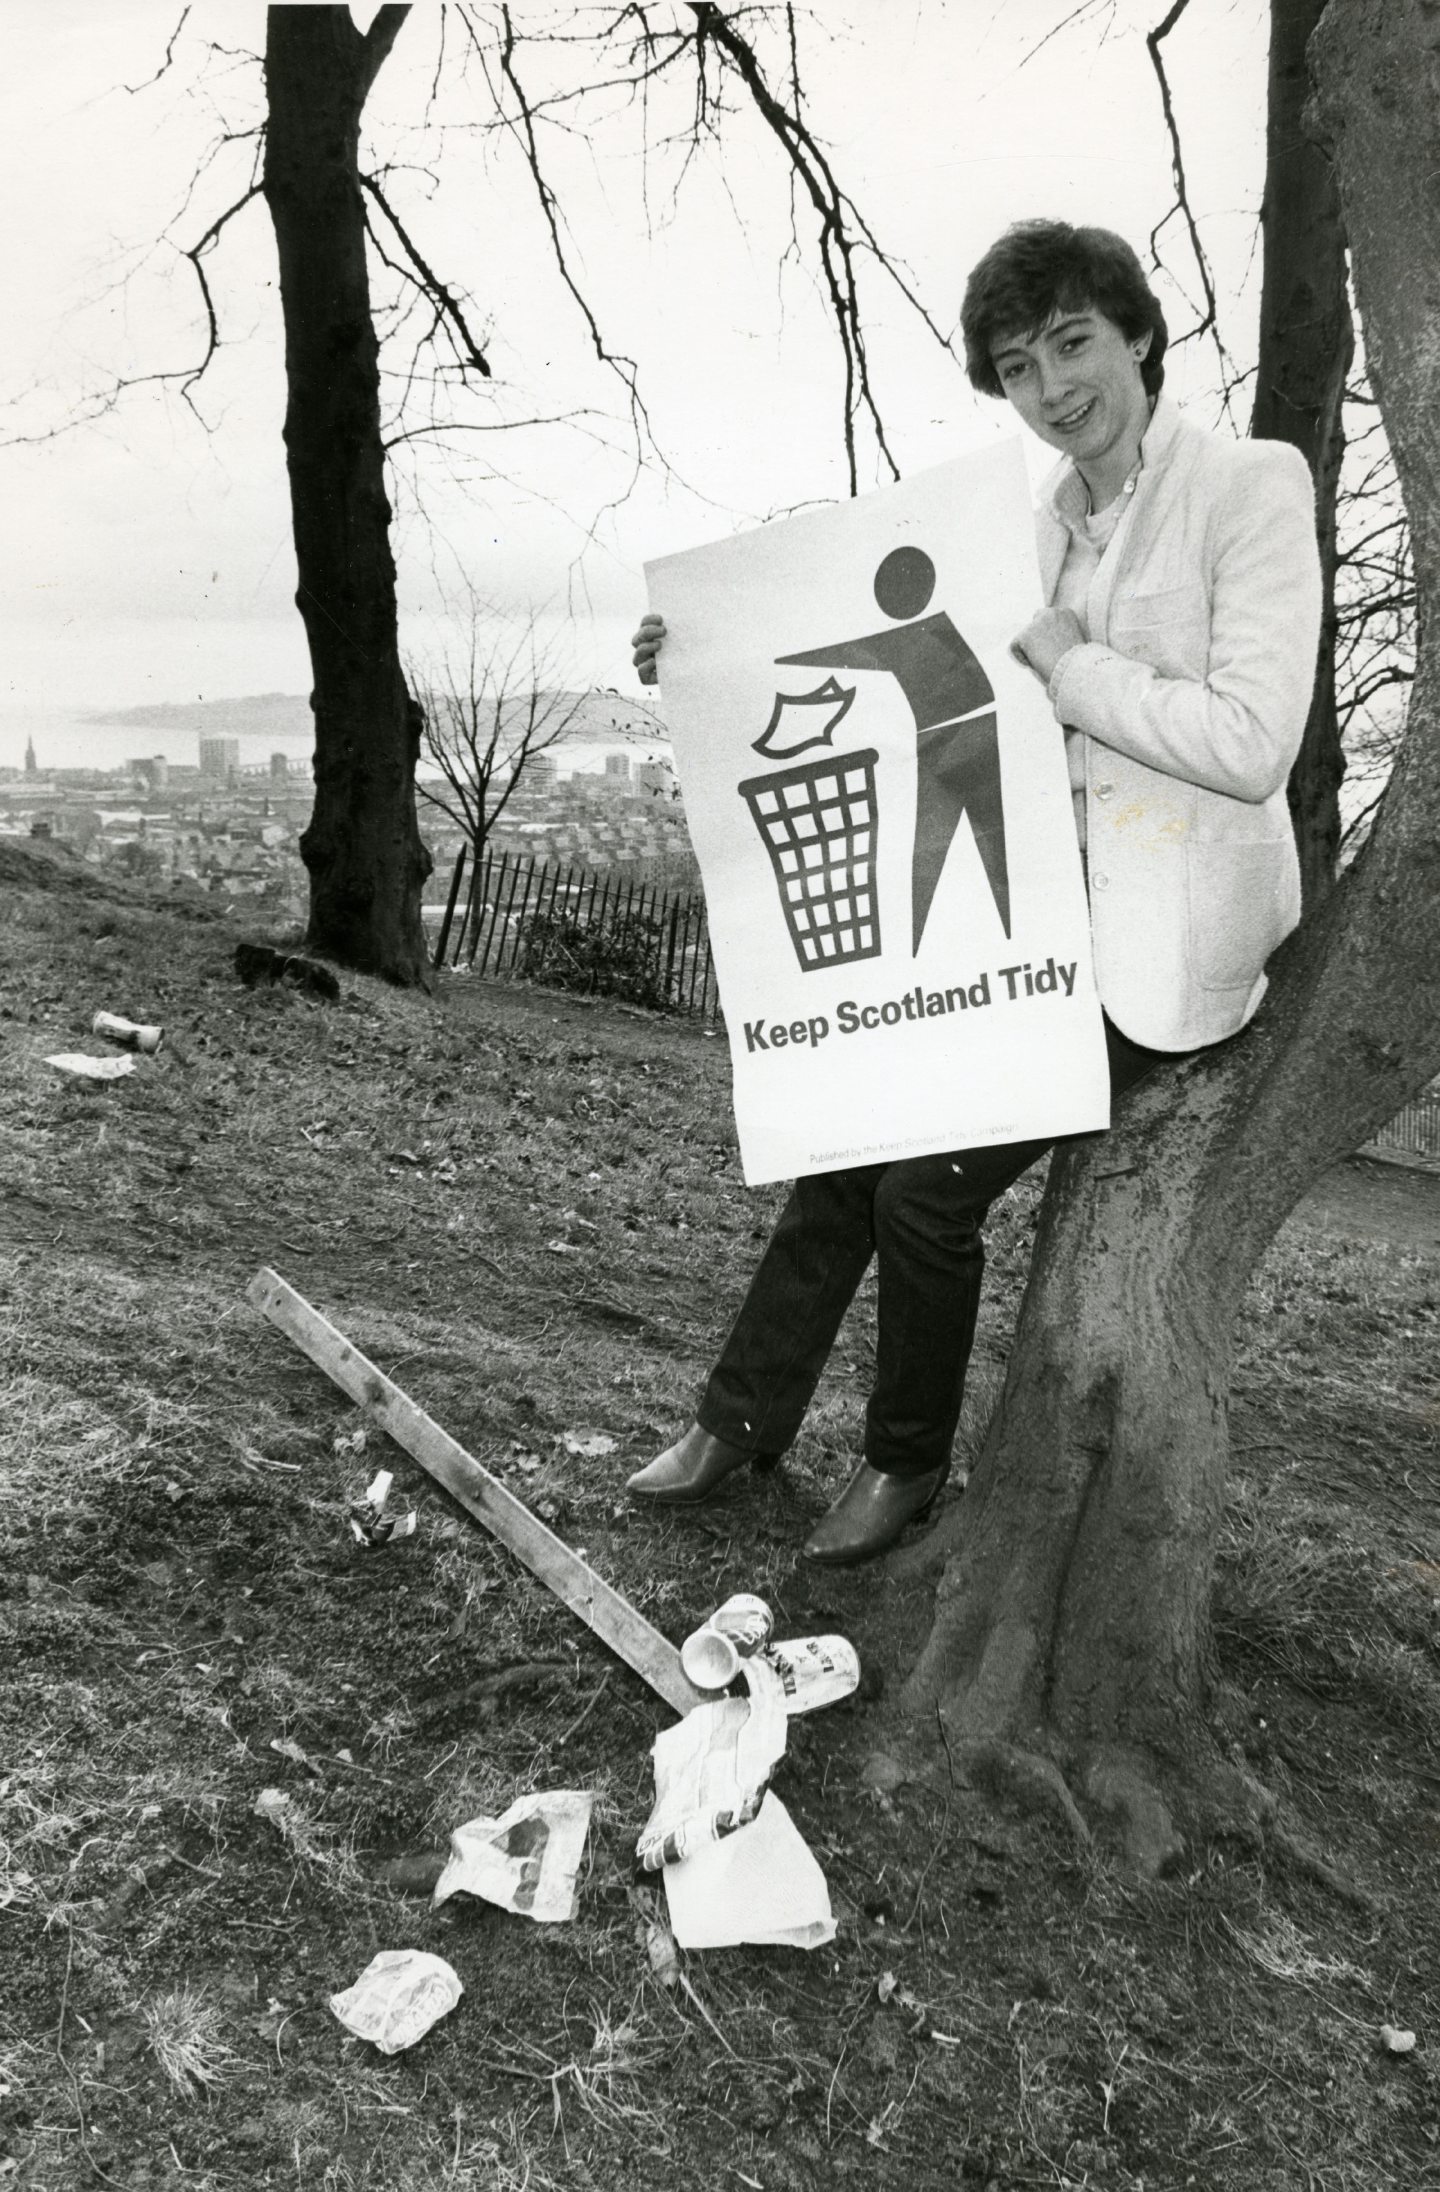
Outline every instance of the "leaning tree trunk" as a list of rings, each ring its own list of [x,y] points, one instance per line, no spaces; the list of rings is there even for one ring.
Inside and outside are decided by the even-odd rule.
[[[1332,0],[1310,51],[1319,71],[1317,109],[1335,156],[1368,354],[1414,535],[1421,641],[1404,745],[1367,850],[1278,956],[1264,1010],[1244,1040],[1141,1084],[1108,1137],[1088,1139],[1055,1162],[1000,1415],[960,1509],[928,1643],[905,1691],[908,1708],[942,1718],[952,1741],[1042,1754],[1096,1810],[1116,1813],[1135,1859],[1158,1866],[1178,1848],[1177,1828],[1202,1828],[1231,1796],[1205,1724],[1209,1589],[1227,1457],[1226,1410],[1237,1306],[1256,1263],[1309,1184],[1364,1139],[1440,1068],[1440,525],[1440,297],[1432,273],[1440,261],[1440,13],[1431,0]]]
[[[407,984],[429,979],[419,904],[431,860],[419,837],[413,788],[422,724],[401,667],[380,420],[376,338],[371,315],[358,161],[359,120],[369,90],[409,8],[383,5],[366,35],[356,30],[346,5],[287,5],[268,8],[266,62],[268,109],[264,186],[278,245],[288,395],[285,434],[299,583],[296,601],[305,625],[313,674],[316,802],[300,848],[311,882],[308,943],[344,964]]]
[[[1290,779],[1289,797],[1307,906],[1329,890],[1336,875],[1341,835],[1339,792],[1345,769],[1335,697],[1336,608],[1336,505],[1344,448],[1343,401],[1355,343],[1347,283],[1345,234],[1337,186],[1328,158],[1306,127],[1304,109],[1309,90],[1306,45],[1324,9],[1325,0],[1271,0],[1265,185],[1262,209],[1263,263],[1259,355],[1251,435],[1290,441],[1305,457],[1315,481],[1324,606],[1316,679],[1302,746]]]

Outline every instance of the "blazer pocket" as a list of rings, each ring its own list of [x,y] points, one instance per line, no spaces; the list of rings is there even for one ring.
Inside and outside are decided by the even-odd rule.
[[[1156,590],[1117,593],[1112,603],[1108,619],[1111,630],[1148,630],[1156,627],[1190,625],[1209,621],[1210,605],[1205,586],[1192,581],[1185,584]]]
[[[1270,956],[1294,924],[1287,885],[1287,844],[1264,842],[1192,842],[1187,849],[1191,973],[1202,988],[1218,990],[1250,989]]]

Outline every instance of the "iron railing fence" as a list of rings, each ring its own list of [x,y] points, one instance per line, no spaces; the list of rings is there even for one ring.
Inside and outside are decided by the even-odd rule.
[[[484,853],[463,889],[469,847],[460,848],[434,952],[434,964],[466,968],[476,973],[534,979],[560,988],[618,995],[713,1022],[720,1011],[703,898],[580,866],[510,852]]]
[[[1368,1146],[1375,1149],[1420,1156],[1440,1160],[1440,1085],[1423,1093],[1403,1108],[1399,1114],[1378,1131]]]
[[[434,965],[463,966],[479,974],[526,976],[567,988],[599,990],[621,977],[640,999],[715,1023],[721,1015],[702,896],[671,891],[581,866],[508,852],[484,854],[463,889],[469,850],[463,846],[457,857],[434,954]],[[1440,1087],[1439,1083],[1404,1107],[1366,1146],[1440,1160]]]

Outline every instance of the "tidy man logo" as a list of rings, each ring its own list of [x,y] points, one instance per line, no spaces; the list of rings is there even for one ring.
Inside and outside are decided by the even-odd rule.
[[[921,548],[906,545],[885,556],[874,577],[875,598],[891,625],[880,631],[777,658],[778,664],[886,674],[896,679],[913,713],[917,738],[917,798],[912,871],[912,951],[917,954],[941,873],[962,817],[968,816],[1002,926],[1010,936],[1010,900],[994,689],[983,667],[946,612],[927,613],[937,583],[934,562]],[[830,740],[854,697],[833,675],[810,695],[778,695],[770,722],[754,748],[771,758],[787,758]],[[877,953],[878,923],[866,920],[863,950],[855,948],[860,929],[847,927],[844,938],[821,934],[813,949],[802,949],[791,903],[799,895],[794,875],[776,868],[802,967]],[[786,807],[797,808],[805,771],[795,768],[741,786],[769,843],[776,833],[761,818],[776,802],[756,798],[766,786],[779,793]],[[854,842],[826,849],[827,819],[811,792],[806,802],[815,818],[814,850],[800,852],[816,870],[837,868],[832,852],[854,854]],[[829,778],[873,764],[874,754],[828,757],[816,767],[817,791],[829,792]],[[866,887],[873,876],[873,833],[877,820],[872,803],[868,819],[872,836],[863,845]],[[854,878],[827,872],[826,883],[844,890]],[[847,815],[844,837],[853,840],[856,816]],[[842,901],[842,911],[854,911],[853,894]],[[822,916],[812,908],[808,932]],[[873,775],[867,787],[873,804]]]

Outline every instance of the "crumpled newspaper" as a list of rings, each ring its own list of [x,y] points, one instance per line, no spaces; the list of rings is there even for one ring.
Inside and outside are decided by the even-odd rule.
[[[409,2048],[457,2004],[464,1989],[458,1974],[444,1959],[425,1951],[412,1950],[380,1951],[350,1988],[329,1997],[329,2006],[340,2022],[388,2055]]]
[[[434,1891],[433,1902],[438,1905],[456,1892],[467,1892],[544,1924],[574,1920],[578,1905],[577,1879],[594,1801],[593,1792],[561,1790],[532,1793],[516,1801],[499,1819],[477,1818],[453,1830],[450,1857]]]
[[[786,1702],[782,1677],[761,1657],[740,1662],[749,1696],[725,1698],[695,1707],[675,1726],[658,1734],[653,1747],[657,1799],[636,1846],[643,1867],[651,1871],[675,1864],[746,1825],[759,1812],[770,1777],[786,1746]]]
[[[836,1930],[824,1874],[778,1796],[767,1792],[755,1819],[718,1842],[702,1845],[681,1862],[664,1866],[663,1877],[674,1940],[682,1948],[706,1949],[745,1944],[815,1949],[835,1938]]]

